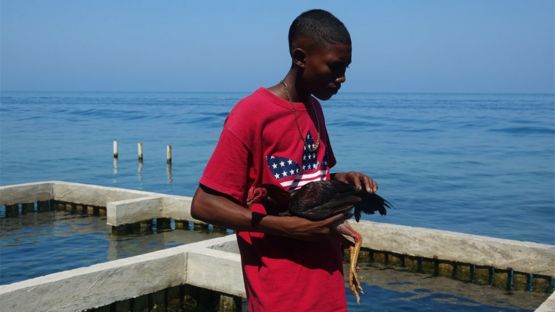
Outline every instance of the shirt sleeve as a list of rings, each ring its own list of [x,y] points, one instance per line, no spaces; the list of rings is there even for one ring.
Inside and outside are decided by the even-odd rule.
[[[200,183],[205,186],[218,192],[226,194],[233,197],[240,203],[244,204],[247,193],[248,175],[249,166],[252,161],[248,147],[235,135],[228,129],[224,127],[217,145],[205,169],[201,178]]]

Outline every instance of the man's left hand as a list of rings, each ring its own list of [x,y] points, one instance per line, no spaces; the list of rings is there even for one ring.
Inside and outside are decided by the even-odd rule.
[[[359,172],[352,171],[350,172],[342,172],[333,174],[333,179],[339,181],[350,184],[354,185],[359,190],[363,188],[369,193],[375,193],[378,189],[378,184],[373,179],[368,176],[364,174]]]

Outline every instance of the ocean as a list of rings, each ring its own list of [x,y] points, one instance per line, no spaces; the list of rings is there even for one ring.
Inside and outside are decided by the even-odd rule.
[[[331,141],[338,164],[332,171],[361,171],[373,177],[380,185],[378,193],[394,204],[387,216],[362,216],[373,221],[439,229],[555,245],[555,94],[413,94],[343,93],[322,104]],[[248,93],[6,92],[0,96],[0,185],[52,180],[86,183],[188,196],[192,196],[205,165],[217,141],[225,118],[235,103]],[[30,214],[17,219],[6,219],[0,213],[0,284],[173,246],[205,237],[194,233],[164,232],[145,236],[129,235],[112,235],[102,219],[51,212],[43,214]],[[530,298],[518,299],[498,293],[472,297],[431,292],[419,281],[401,282],[409,288],[389,289],[398,285],[387,281],[395,273],[390,272],[383,285],[365,284],[371,291],[358,307],[347,290],[350,309],[364,311],[373,306],[377,309],[433,311],[458,309],[464,311],[480,302],[477,311],[496,311],[509,301],[530,302]],[[166,164],[166,144],[173,147],[173,162],[170,169]],[[508,311],[532,310],[534,305],[526,307],[515,304],[503,307]],[[112,154],[112,140],[118,140],[119,158],[114,162]],[[137,145],[143,142],[144,160],[141,166],[137,159]],[[497,301],[487,301],[492,295]]]
[[[379,193],[394,205],[387,216],[365,216],[370,220],[381,222],[433,228],[526,241],[555,244],[555,94],[403,94],[345,93],[323,103],[326,122],[338,163],[336,171],[361,171],[373,177],[380,184]],[[196,93],[2,92],[0,109],[0,185],[49,180],[61,180],[191,196],[215,145],[227,114],[236,102],[248,93]],[[168,172],[165,161],[167,143],[173,146],[173,166]],[[143,142],[144,161],[141,169],[137,160],[137,142]],[[119,158],[117,165],[113,163],[112,144],[114,139],[119,143]]]

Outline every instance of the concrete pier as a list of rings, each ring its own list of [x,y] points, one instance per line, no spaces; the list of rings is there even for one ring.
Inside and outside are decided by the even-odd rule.
[[[550,245],[496,238],[439,230],[366,221],[361,223],[352,222],[352,227],[363,235],[363,247],[374,250],[385,251],[398,254],[472,264],[479,266],[489,266],[504,269],[511,268],[516,271],[551,276],[555,276],[555,246]]]
[[[132,257],[52,274],[7,285],[0,285],[0,306],[7,311],[79,311],[108,305],[115,302],[154,293],[167,288],[185,284],[199,287],[239,297],[245,297],[239,255],[227,251],[217,250],[221,246],[226,246],[230,249],[237,248],[234,235],[196,243],[189,244]]]
[[[191,218],[190,211],[191,197],[175,196],[164,194],[84,184],[55,181],[40,182],[0,187],[0,205],[5,205],[10,217],[19,215],[19,211],[12,206],[25,203],[26,211],[30,208],[29,203],[48,201],[52,200],[69,204],[71,211],[78,208],[70,205],[78,205],[96,207],[104,207],[105,212],[99,211],[99,215],[106,214],[108,225],[117,226],[135,223],[156,218],[171,218],[175,220],[199,222]]]
[[[237,245],[234,235],[198,242],[141,255],[48,275],[11,284],[0,286],[0,306],[7,311],[78,311],[101,307],[182,286],[188,285],[237,298],[245,297]],[[508,290],[519,289],[544,292],[553,290],[555,273],[555,246],[422,228],[362,221],[351,225],[363,235],[363,249],[360,258],[390,266],[397,266],[436,276],[445,276],[484,285],[490,285]],[[128,225],[147,228],[150,220],[156,219],[165,224],[170,219],[175,220],[175,227],[183,227],[194,222],[194,227],[209,228],[190,217],[191,197],[173,196],[163,194],[56,181],[42,182],[0,187],[0,205],[5,205],[6,217],[17,217],[24,203],[28,210],[36,202],[37,212],[47,206],[53,209],[68,209],[72,212],[86,214],[94,213],[102,215],[102,207],[106,207],[107,223],[116,228]],[[555,299],[553,295],[536,311],[555,311]]]

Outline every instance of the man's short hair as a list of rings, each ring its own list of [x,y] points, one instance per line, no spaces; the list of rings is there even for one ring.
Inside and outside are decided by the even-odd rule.
[[[318,46],[331,43],[334,44],[338,43],[351,45],[351,40],[350,35],[344,24],[337,18],[329,12],[321,9],[314,9],[305,12],[298,16],[292,23],[290,27],[288,36],[290,53],[292,54],[293,50],[293,43],[297,38],[304,37],[308,38],[314,44]]]

